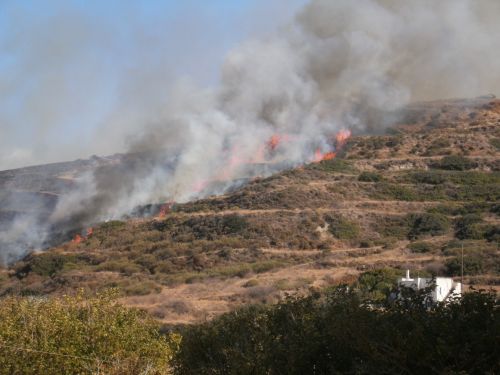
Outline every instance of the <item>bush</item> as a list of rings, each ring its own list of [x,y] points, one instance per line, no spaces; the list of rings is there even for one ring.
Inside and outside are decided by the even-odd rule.
[[[335,159],[320,161],[322,162],[316,163],[311,164],[307,167],[316,170],[320,170],[326,172],[351,173],[356,172],[351,163],[345,160],[337,158],[333,158]]]
[[[429,235],[433,236],[445,234],[448,230],[450,225],[449,221],[447,217],[441,214],[435,213],[425,213],[421,214],[411,214],[408,216],[408,220],[411,224],[410,225],[410,230],[408,236],[411,239],[413,239],[423,235]]]
[[[350,240],[355,239],[359,237],[360,231],[359,226],[355,223],[348,220],[340,216],[336,216],[326,215],[325,220],[329,225],[329,231],[337,238],[343,240]]]
[[[0,374],[91,374],[96,373],[121,374],[165,373],[169,371],[169,364],[176,346],[174,338],[161,336],[157,325],[143,313],[123,307],[115,302],[113,293],[107,293],[86,299],[81,295],[72,297],[41,299],[8,297],[0,301]]]
[[[179,351],[174,360],[176,375],[237,374],[241,375],[260,374],[390,374],[413,373],[419,374],[438,373],[498,373],[497,339],[499,316],[495,295],[481,292],[469,293],[461,299],[427,309],[423,304],[423,297],[417,294],[407,300],[397,302],[382,308],[374,308],[374,304],[361,297],[355,289],[337,288],[324,295],[316,294],[306,297],[290,298],[274,306],[251,306],[224,315],[212,321],[186,328]]]
[[[371,300],[377,301],[381,301],[387,298],[392,290],[396,287],[397,278],[401,276],[401,271],[389,268],[379,269],[365,272],[360,275],[357,284],[357,286],[365,296]]]
[[[16,265],[16,276],[20,278],[26,277],[30,273],[32,272],[41,276],[48,277],[53,277],[62,270],[67,263],[76,261],[75,256],[56,253],[48,253],[34,254],[30,255],[24,259],[24,261]]]
[[[494,138],[490,140],[490,144],[495,148],[498,150],[500,150],[500,138]]]
[[[247,221],[246,221],[245,217],[235,214],[231,214],[233,215],[227,215],[223,217],[222,224],[227,234],[232,234],[239,233],[245,229],[248,225]]]
[[[472,169],[477,167],[477,163],[465,157],[457,155],[449,155],[451,156],[446,156],[442,158],[439,162],[433,165],[433,167],[446,170],[452,170],[463,171]]]
[[[363,172],[358,176],[358,180],[362,182],[378,182],[382,180],[382,176],[378,173],[374,172]]]
[[[464,275],[475,275],[483,273],[484,266],[484,262],[482,257],[476,254],[472,255],[468,255],[464,256]],[[452,276],[459,276],[461,273],[461,257],[455,257],[448,260],[445,265],[447,275]]]
[[[455,236],[460,239],[482,239],[484,235],[484,231],[481,225],[482,221],[481,215],[473,214],[468,214],[463,216],[456,221],[455,228]]]
[[[413,253],[426,253],[431,251],[435,248],[434,247],[433,245],[427,242],[413,242],[407,245],[408,249]]]

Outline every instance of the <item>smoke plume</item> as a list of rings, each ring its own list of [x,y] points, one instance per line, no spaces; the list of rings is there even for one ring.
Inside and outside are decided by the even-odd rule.
[[[316,149],[324,152],[334,151],[334,135],[344,128],[359,132],[385,124],[369,122],[372,111],[392,111],[412,101],[457,97],[468,97],[498,91],[500,84],[500,72],[497,68],[500,48],[499,1],[443,0],[438,2],[430,0],[312,0],[301,9],[288,26],[271,36],[243,43],[227,55],[222,66],[220,84],[214,88],[203,88],[183,79],[169,89],[168,100],[157,113],[150,114],[148,123],[138,123],[130,134],[128,152],[137,156],[118,168],[102,167],[80,178],[80,187],[60,200],[49,220],[52,226],[65,221],[80,227],[96,221],[121,217],[137,206],[152,202],[176,201],[181,202],[209,194],[222,193],[252,165],[259,166],[266,165],[265,173],[273,173],[285,166],[310,162]],[[271,152],[263,148],[273,136],[284,140]],[[213,181],[223,181],[216,188],[210,187]]]

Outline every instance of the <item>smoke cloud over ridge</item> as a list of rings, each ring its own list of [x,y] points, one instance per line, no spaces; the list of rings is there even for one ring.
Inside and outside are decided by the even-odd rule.
[[[175,201],[180,202],[213,193],[221,193],[251,168],[263,168],[265,175],[286,167],[313,161],[315,149],[324,153],[335,151],[334,135],[343,129],[358,131],[366,130],[371,110],[392,111],[413,101],[455,97],[467,97],[500,91],[500,71],[498,65],[500,46],[500,3],[495,0],[474,1],[470,0],[408,0],[313,0],[304,6],[287,26],[273,35],[245,42],[231,51],[222,64],[220,84],[214,88],[202,88],[189,81],[181,80],[169,88],[168,100],[157,113],[149,114],[147,123],[137,123],[130,133],[128,152],[137,155],[137,159],[123,164],[120,168],[103,167],[80,178],[80,187],[60,200],[49,220],[51,226],[64,221],[83,226],[97,221],[120,217],[139,205],[155,202]],[[267,146],[273,137],[279,137],[280,143],[270,151]],[[209,188],[214,181],[223,182],[215,188]]]

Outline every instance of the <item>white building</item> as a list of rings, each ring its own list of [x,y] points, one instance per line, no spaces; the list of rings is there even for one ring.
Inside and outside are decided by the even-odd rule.
[[[462,286],[460,282],[456,282],[451,278],[446,277],[426,278],[411,278],[409,269],[406,272],[406,277],[398,279],[398,284],[401,286],[418,290],[433,286],[431,293],[431,297],[434,302],[441,302],[450,298],[461,297]]]

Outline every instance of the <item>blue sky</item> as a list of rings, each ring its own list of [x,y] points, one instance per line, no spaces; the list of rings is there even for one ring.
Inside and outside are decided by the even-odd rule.
[[[145,110],[154,110],[156,98],[164,96],[173,82],[183,77],[188,77],[204,87],[217,85],[219,68],[226,53],[244,40],[262,37],[285,25],[305,0],[141,0],[86,0],[32,1],[0,0],[0,169],[85,157],[95,152],[105,153],[108,140],[110,152],[120,151],[120,143],[113,139],[98,139],[100,129],[126,103],[126,93],[134,92],[145,100],[127,104]]]

